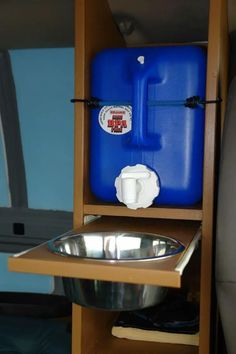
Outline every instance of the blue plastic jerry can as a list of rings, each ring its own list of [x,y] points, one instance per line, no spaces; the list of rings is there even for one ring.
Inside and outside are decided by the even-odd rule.
[[[91,95],[99,101],[99,107],[91,109],[90,136],[90,186],[93,193],[99,200],[114,203],[118,202],[115,181],[121,170],[129,166],[143,165],[157,174],[160,191],[159,195],[153,200],[154,204],[163,205],[190,206],[200,201],[202,196],[204,132],[204,106],[199,104],[192,108],[185,105],[186,99],[196,96],[205,99],[206,71],[206,54],[203,48],[196,46],[164,46],[159,47],[117,49],[105,50],[97,54],[92,63],[91,88]]]

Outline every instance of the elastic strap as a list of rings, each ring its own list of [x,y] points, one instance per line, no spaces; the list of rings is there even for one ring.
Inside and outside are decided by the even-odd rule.
[[[222,102],[222,98],[218,98],[214,100],[206,100],[199,97],[201,96],[193,96],[183,100],[151,100],[147,101],[147,106],[165,106],[169,107],[174,106],[185,106],[185,107],[193,109],[199,107],[203,107],[207,104],[218,104]],[[72,104],[73,103],[78,103],[76,102],[84,103],[90,108],[99,108],[105,106],[131,106],[133,102],[129,101],[104,101],[97,99],[99,98],[92,97],[89,99],[83,99],[77,98],[71,99]]]

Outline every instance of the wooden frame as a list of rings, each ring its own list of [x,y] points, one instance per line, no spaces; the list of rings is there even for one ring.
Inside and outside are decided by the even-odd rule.
[[[73,303],[72,354],[116,354],[121,353],[128,354],[153,354],[159,352],[163,354],[210,354],[211,307],[212,258],[214,223],[216,148],[220,140],[217,135],[219,110],[217,105],[208,105],[206,109],[204,165],[204,188],[202,205],[191,208],[163,208],[153,207],[145,210],[131,211],[120,205],[111,205],[101,204],[92,197],[87,184],[88,176],[88,142],[89,138],[88,113],[87,108],[81,104],[75,104],[75,122],[74,217],[74,229],[83,228],[84,218],[88,214],[103,215],[102,222],[106,225],[110,224],[105,216],[113,217],[113,221],[117,220],[117,216],[127,217],[132,221],[135,216],[138,230],[147,225],[147,218],[152,218],[157,230],[161,230],[161,224],[170,226],[175,235],[179,235],[178,230],[183,229],[186,237],[186,223],[192,223],[197,229],[202,221],[201,262],[201,270],[197,272],[200,279],[200,341],[199,348],[191,346],[129,341],[112,338],[110,333],[114,313],[82,308]],[[75,73],[75,97],[87,98],[89,94],[89,71],[91,59],[96,52],[104,48],[125,46],[124,42],[113,22],[106,0],[75,0],[75,14],[76,18],[75,55],[76,68]],[[126,268],[115,273],[115,268],[107,270],[103,265],[97,268],[98,274],[94,275],[92,263],[85,266],[83,262],[63,260],[57,255],[49,255],[45,245],[18,257],[12,257],[9,262],[10,269],[16,271],[27,271],[48,274],[91,278],[95,277],[106,280],[142,282],[163,285],[166,269],[163,274],[159,269],[131,269]],[[228,36],[227,23],[227,0],[210,0],[209,19],[207,79],[206,99],[214,99],[221,93],[223,100],[221,115],[223,121],[227,91],[227,40]],[[170,280],[174,273],[168,279],[170,286],[181,286],[180,279]],[[192,240],[196,230],[189,233],[187,244]],[[88,230],[98,226],[99,222],[84,228]],[[159,224],[158,219],[163,219]]]
[[[199,354],[205,354],[210,352],[210,323],[211,317],[210,313],[211,303],[212,256],[213,238],[214,214],[215,178],[215,164],[217,117],[217,111],[218,107],[215,105],[209,105],[206,110],[204,168],[204,190],[202,207],[187,210],[158,208],[150,208],[146,211],[142,212],[127,211],[124,207],[118,206],[114,208],[110,206],[85,203],[81,203],[78,209],[75,207],[76,218],[79,214],[82,207],[84,209],[80,219],[80,226],[83,222],[83,216],[87,214],[114,215],[124,215],[142,217],[182,219],[202,220],[201,286],[200,329],[200,339]],[[223,99],[221,114],[221,122],[223,122],[227,92],[228,35],[227,22],[227,1],[223,0],[211,0],[209,10],[208,52],[207,79],[207,84],[206,95],[207,99],[215,99],[219,94],[219,81],[221,89],[220,93]],[[87,6],[94,7],[94,2],[88,1]],[[79,181],[81,175],[79,171],[79,176],[75,175],[75,181]],[[84,32],[77,28],[77,33],[83,33]],[[75,199],[79,197],[75,190]],[[81,6],[81,1],[77,1],[78,5]],[[75,227],[79,225],[75,221]],[[108,46],[106,42],[105,47]],[[82,158],[84,156],[82,151]]]
[[[203,200],[202,240],[201,280],[200,313],[200,345],[199,354],[210,353],[211,316],[211,301],[213,246],[214,236],[213,238],[214,227],[215,197],[216,193],[215,189],[216,171],[216,154],[217,144],[219,145],[219,137],[216,132],[222,124],[224,115],[227,96],[227,78],[228,48],[227,44],[228,40],[227,23],[227,1],[223,0],[210,0],[209,17],[208,42],[207,84],[206,91],[206,98],[209,99],[215,98],[222,94],[223,102],[221,113],[221,122],[217,121],[220,111],[218,105],[208,105],[206,108],[205,121],[205,138],[204,161],[204,177]],[[219,89],[221,86],[221,93]]]

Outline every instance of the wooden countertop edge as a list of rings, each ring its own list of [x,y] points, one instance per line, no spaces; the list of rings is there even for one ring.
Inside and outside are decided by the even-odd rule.
[[[37,249],[34,249],[18,257],[13,256],[9,257],[8,265],[10,271],[28,273],[77,278],[103,280],[107,281],[126,282],[137,284],[138,283],[164,286],[177,287],[181,287],[181,277],[179,272],[174,270],[176,264],[179,257],[175,256],[165,260],[155,260],[148,262],[145,261],[140,263],[138,267],[133,262],[120,264],[110,263],[109,264],[100,262],[86,260],[81,261],[71,257],[69,258],[53,254],[48,251],[45,246],[42,246]],[[40,255],[36,256],[39,250]],[[157,269],[159,265],[161,268]],[[96,272],[94,269],[96,266]]]
[[[152,208],[133,210],[126,208],[123,206],[104,205],[88,204],[84,204],[84,213],[87,214],[106,215],[111,216],[115,216],[125,214],[126,217],[130,217],[153,218],[157,218],[157,217],[165,219],[187,220],[191,220],[202,221],[202,209],[194,208],[164,208],[158,207],[160,208]]]

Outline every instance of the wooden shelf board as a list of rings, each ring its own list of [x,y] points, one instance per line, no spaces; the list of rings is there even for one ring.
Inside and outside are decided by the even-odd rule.
[[[199,206],[191,208],[186,208],[154,207],[143,209],[133,210],[128,208],[124,206],[108,204],[98,204],[84,204],[84,214],[89,215],[100,215],[115,216],[119,216],[149,218],[177,219],[182,220],[202,220],[202,210]]]
[[[100,354],[121,354],[119,353],[128,354],[155,354],[159,353],[164,354],[198,354],[198,347],[194,346],[182,345],[163,343],[158,343],[142,341],[137,341],[122,339],[118,339],[111,336],[107,336],[105,341],[97,346],[97,350],[93,353]]]
[[[169,287],[181,287],[181,276],[179,272],[175,270],[185,252],[162,260],[154,260],[150,261],[110,263],[88,260],[80,260],[75,257],[65,257],[51,253],[48,249],[47,245],[43,244],[26,252],[9,258],[9,267],[10,271],[23,272],[76,278],[105,280],[110,281],[157,285]],[[200,223],[192,221],[160,220],[103,217],[95,221],[80,228],[75,232],[84,231],[107,231],[111,230],[132,231],[155,233],[172,237],[177,239],[184,244],[187,248],[198,231]]]

